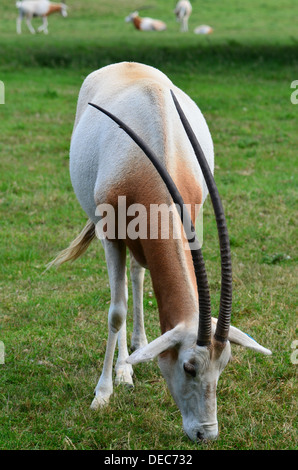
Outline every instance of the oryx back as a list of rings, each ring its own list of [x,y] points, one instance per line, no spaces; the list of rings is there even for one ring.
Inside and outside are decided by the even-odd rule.
[[[205,199],[207,193],[200,170],[190,145],[181,126],[170,95],[170,89],[173,89],[182,102],[190,121],[200,140],[210,165],[213,170],[213,145],[207,125],[200,111],[192,100],[180,90],[161,72],[151,67],[140,64],[124,62],[105,67],[89,75],[84,82],[79,95],[76,118],[72,137],[70,153],[70,170],[72,183],[79,202],[91,220],[96,222],[95,211],[98,204],[115,203],[117,195],[126,196],[130,203],[168,202],[169,196],[157,173],[138,147],[112,121],[89,106],[87,102],[92,102],[105,108],[118,116],[143,138],[166,166],[187,202],[200,203],[198,192]]]

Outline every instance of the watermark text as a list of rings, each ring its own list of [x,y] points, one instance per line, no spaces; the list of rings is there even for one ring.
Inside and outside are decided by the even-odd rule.
[[[147,206],[137,203],[127,205],[126,196],[118,196],[116,208],[110,204],[98,204],[95,214],[99,219],[96,225],[96,234],[99,239],[119,240],[123,239],[137,240],[135,239],[166,240],[172,239],[183,241],[185,249],[190,249],[201,248],[203,241],[203,209],[201,204],[195,204],[193,205],[185,204],[182,209],[177,205],[173,204],[167,205],[166,203],[158,204],[151,204]],[[195,226],[192,225],[190,214],[196,221]],[[183,221],[183,227],[181,223],[181,217]]]

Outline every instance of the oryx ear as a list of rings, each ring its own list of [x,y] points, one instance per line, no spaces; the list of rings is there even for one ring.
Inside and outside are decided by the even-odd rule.
[[[135,351],[127,358],[126,362],[134,365],[142,362],[146,362],[156,357],[163,352],[168,349],[173,347],[182,342],[184,335],[184,325],[179,323],[176,327],[168,331],[147,345]]]
[[[229,332],[228,339],[231,343],[238,344],[261,353],[265,355],[271,355],[272,353],[270,350],[265,348],[259,344],[252,338],[248,335],[237,328],[232,326],[230,326]],[[214,332],[216,327],[217,319],[212,317],[212,330],[214,334]]]
[[[228,338],[232,344],[233,343],[238,344],[261,353],[265,355],[271,355],[272,353],[270,350],[265,348],[259,344],[252,338],[248,335],[244,333],[240,330],[235,327],[231,326],[230,327]]]

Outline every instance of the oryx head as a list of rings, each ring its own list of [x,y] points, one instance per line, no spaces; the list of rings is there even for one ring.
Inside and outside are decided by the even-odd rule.
[[[194,325],[181,323],[144,347],[137,350],[128,358],[128,362],[132,364],[148,361],[158,356],[161,371],[167,383],[173,397],[182,414],[184,430],[191,440],[212,439],[217,438],[218,432],[216,401],[216,390],[219,377],[229,360],[231,355],[230,343],[233,342],[265,354],[272,354],[269,350],[265,349],[244,333],[230,325],[232,301],[232,272],[229,240],[224,213],[217,188],[207,162],[199,144],[176,98],[172,92],[173,99],[184,127],[198,160],[210,194],[216,218],[219,238],[221,258],[221,292],[219,312],[217,320],[211,317],[211,308],[208,282],[202,253],[198,243],[193,243],[196,236],[189,214],[183,211],[183,200],[175,184],[164,166],[142,139],[138,135],[119,119],[99,106],[91,104],[96,108],[110,117],[131,137],[144,152],[151,161],[167,186],[175,204],[181,207],[180,216],[185,227],[191,227],[191,234],[187,234],[190,243],[193,262],[197,282],[199,305],[199,314]]]
[[[125,22],[133,22],[134,18],[138,17],[139,15],[138,11],[133,11],[135,12],[131,13],[126,17],[125,18]]]

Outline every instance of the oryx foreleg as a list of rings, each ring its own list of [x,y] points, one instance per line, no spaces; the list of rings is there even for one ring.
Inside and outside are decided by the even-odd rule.
[[[148,344],[145,332],[144,322],[143,307],[143,287],[145,270],[135,259],[130,252],[130,271],[132,284],[133,302],[133,330],[131,342],[131,350],[133,351]]]
[[[95,409],[108,403],[110,397],[113,391],[113,383],[112,378],[113,362],[116,344],[119,335],[119,356],[116,368],[116,383],[124,382],[123,378],[130,376],[130,384],[132,384],[131,376],[132,372],[132,367],[124,362],[128,356],[126,341],[126,325],[127,303],[126,270],[126,249],[124,243],[122,242],[104,240],[104,245],[110,284],[111,296],[111,300],[108,317],[108,339],[102,373],[95,390],[95,397],[90,407]]]

